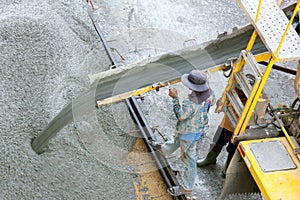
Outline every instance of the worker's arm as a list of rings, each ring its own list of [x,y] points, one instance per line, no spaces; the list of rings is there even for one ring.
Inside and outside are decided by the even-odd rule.
[[[180,106],[178,97],[177,92],[178,91],[174,88],[173,88],[169,90],[169,96],[173,98],[173,109],[177,119],[180,121],[181,121],[188,118],[193,112],[192,108],[191,107],[191,102],[187,101],[183,101],[182,106]]]
[[[179,101],[179,99],[178,98],[174,98],[173,101],[173,109],[176,116],[179,121],[185,120],[186,119],[191,116],[192,112],[193,114],[193,109],[191,107],[191,102],[189,101],[184,101],[182,102],[182,106],[180,106]]]

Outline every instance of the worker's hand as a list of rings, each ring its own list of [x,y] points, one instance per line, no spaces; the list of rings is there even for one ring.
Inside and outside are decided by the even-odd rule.
[[[176,88],[173,88],[169,89],[169,96],[173,98],[173,99],[178,97],[177,91]]]
[[[216,104],[216,108],[215,112],[218,113],[220,113],[222,111],[222,107],[223,103],[222,104],[222,99],[220,99],[222,98],[218,99]]]
[[[216,104],[218,108],[219,107],[223,105],[221,97],[220,99],[218,99]]]

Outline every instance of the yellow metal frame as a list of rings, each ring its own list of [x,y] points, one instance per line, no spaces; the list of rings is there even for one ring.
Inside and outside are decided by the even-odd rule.
[[[237,135],[244,132],[247,126],[257,102],[261,94],[269,75],[275,61],[278,61],[278,55],[284,41],[286,37],[287,33],[290,28],[292,24],[292,22],[297,12],[300,8],[300,1],[298,1],[292,16],[288,24],[279,44],[274,57],[270,57],[270,61],[260,82],[256,83],[253,87],[253,89],[247,102],[238,123],[236,127],[235,126],[233,141]],[[258,32],[254,31],[248,44],[246,50],[249,51],[251,50],[257,37],[257,33]],[[284,134],[292,148],[293,150],[297,149],[294,143],[291,139],[284,127],[282,126],[282,130]],[[235,71],[238,71],[242,69],[245,64],[245,62],[242,58],[237,65]],[[256,17],[256,21],[257,21],[259,16],[262,3],[262,0],[260,0]],[[226,88],[226,92],[230,89],[231,83],[229,82]],[[270,55],[265,54],[264,56],[260,57],[258,57],[259,59],[264,58],[262,57],[266,58]],[[222,96],[225,98],[225,95]],[[300,154],[299,157],[300,159]]]
[[[299,199],[300,184],[299,186],[300,178],[300,163],[289,144],[289,143],[285,137],[279,138],[272,138],[259,140],[243,141],[239,143],[238,149],[251,174],[260,190],[265,200],[282,199]],[[282,171],[266,172],[262,171],[257,160],[251,150],[248,144],[255,143],[261,143],[270,141],[274,141],[278,140],[282,142],[288,152],[296,167],[295,169],[283,170]],[[285,187],[282,186],[285,185]]]
[[[100,107],[107,104],[116,103],[124,100],[133,96],[137,96],[154,90],[158,90],[160,88],[175,84],[180,82],[181,81],[181,77],[174,79],[153,85],[147,86],[143,88],[138,89],[128,92],[117,95],[112,97],[106,98],[107,99],[97,101],[98,108],[99,107]],[[219,65],[215,67],[213,67],[205,71],[206,74],[212,73],[223,70],[227,70],[228,68],[228,66],[224,65]]]
[[[156,84],[158,85],[153,85],[138,89],[115,96],[98,101],[97,102],[98,107],[100,107],[104,105],[114,103],[119,102],[133,96],[137,96],[154,90],[158,90],[159,88],[163,87],[180,82],[181,81],[180,78],[176,78],[176,79],[171,80],[167,82],[161,83]]]

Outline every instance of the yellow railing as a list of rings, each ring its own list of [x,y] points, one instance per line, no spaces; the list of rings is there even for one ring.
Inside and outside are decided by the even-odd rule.
[[[288,24],[281,39],[281,40],[275,53],[275,58],[276,60],[274,61],[278,61],[278,58],[277,57],[284,41],[285,41],[285,39],[289,30],[296,15],[296,14],[300,9],[300,1],[298,0],[298,2],[295,8],[292,16],[291,19],[290,19]]]
[[[242,114],[238,123],[234,131],[235,136],[240,134],[244,132],[246,128],[251,117],[252,113],[261,94],[267,79],[269,75],[275,61],[278,61],[278,55],[283,43],[285,40],[289,29],[291,28],[292,22],[297,12],[300,8],[300,1],[298,1],[292,16],[289,22],[278,46],[274,57],[271,58],[262,78],[261,82],[259,83],[258,87],[253,87],[250,97],[246,104]],[[254,44],[255,40],[257,36],[257,32],[255,31],[254,31],[250,39],[246,49],[247,51],[251,50]],[[293,149],[294,151],[296,147],[294,143],[283,126],[280,122],[282,130],[284,133],[289,143]],[[256,21],[258,20],[262,4],[262,0],[260,0],[259,5],[257,10]],[[240,64],[244,65],[244,63],[243,59],[238,62],[242,62],[239,64],[237,64],[238,68],[241,68]],[[254,98],[253,96],[254,93]]]

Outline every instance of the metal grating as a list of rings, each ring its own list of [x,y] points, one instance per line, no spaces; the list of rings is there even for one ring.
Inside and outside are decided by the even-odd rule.
[[[291,158],[282,142],[280,141],[274,140],[276,141],[260,142],[251,143],[250,142],[249,147],[257,161],[262,171],[267,172],[277,171],[282,170],[294,169],[297,167],[296,166]]]
[[[255,21],[259,0],[238,0],[240,5],[255,28],[263,42],[267,48],[272,54],[274,56],[286,28],[289,22],[283,11],[278,7],[276,0],[263,0],[260,14],[257,23]],[[288,32],[287,36],[279,52],[278,57],[278,61],[300,60],[300,38],[292,26]]]

